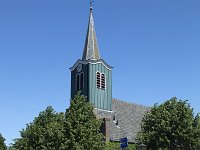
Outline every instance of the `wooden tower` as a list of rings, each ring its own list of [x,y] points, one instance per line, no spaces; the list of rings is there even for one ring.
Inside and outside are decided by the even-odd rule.
[[[77,60],[77,62],[70,68],[71,72],[71,98],[72,100],[79,90],[80,91],[82,95],[86,96],[87,100],[94,105],[95,108],[110,111],[112,110],[112,67],[107,64],[104,60],[100,58],[99,50],[96,35],[93,16],[92,11],[92,6],[90,6],[90,11],[88,27],[83,54],[82,59]]]

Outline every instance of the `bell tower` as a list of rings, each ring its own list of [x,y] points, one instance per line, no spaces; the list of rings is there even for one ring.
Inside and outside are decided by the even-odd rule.
[[[72,100],[79,90],[80,91],[82,95],[86,96],[87,100],[94,105],[95,108],[100,109],[111,111],[112,109],[112,67],[107,64],[100,56],[94,24],[92,2],[90,2],[90,10],[88,27],[86,36],[84,49],[83,52],[82,59],[78,59],[76,63],[70,68],[71,72],[71,98]]]

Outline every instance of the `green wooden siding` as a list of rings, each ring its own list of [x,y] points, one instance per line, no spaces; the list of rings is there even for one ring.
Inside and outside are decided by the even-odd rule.
[[[82,71],[79,73],[83,72],[84,74],[84,86],[82,90],[81,89],[81,94],[87,96],[88,98],[88,78],[89,80],[88,71],[88,64],[84,65],[82,65]],[[77,72],[77,69],[74,69],[71,73],[71,99],[73,99],[75,95],[76,95],[78,91],[76,89],[76,75],[80,72]]]
[[[95,63],[90,63],[81,65],[83,66],[81,73],[82,71],[84,74],[84,87],[81,91],[81,94],[86,96],[88,101],[92,103],[93,104],[95,108],[107,110],[112,110],[112,71],[109,69],[100,61],[101,62]],[[78,91],[76,89],[76,75],[78,74],[77,69],[75,69],[71,71],[71,99],[73,99],[75,95],[76,95]],[[105,75],[105,83],[106,87],[105,90],[97,88],[96,81],[96,74],[97,72],[104,73]]]
[[[112,108],[112,71],[108,69],[101,63],[96,63],[98,64],[89,64],[89,101],[94,104],[95,107],[101,109],[107,110],[111,110]],[[104,90],[97,88],[96,83],[96,74],[97,72],[104,73],[105,75],[106,81],[105,79],[106,89]]]

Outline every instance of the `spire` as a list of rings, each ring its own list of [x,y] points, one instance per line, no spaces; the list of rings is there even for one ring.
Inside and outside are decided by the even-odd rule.
[[[93,11],[92,5],[93,1],[91,0],[90,1],[90,11],[89,20],[87,33],[85,43],[83,55],[82,60],[87,60],[91,59],[95,60],[100,59],[99,51],[98,46],[96,35],[95,29],[93,16],[92,13],[92,9]]]

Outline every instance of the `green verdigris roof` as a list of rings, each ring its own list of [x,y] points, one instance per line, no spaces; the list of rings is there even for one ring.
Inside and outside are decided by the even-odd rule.
[[[84,49],[82,60],[96,60],[100,59],[100,57],[98,45],[96,35],[95,29],[93,16],[92,13],[92,7],[90,8],[90,12],[89,21],[88,28],[86,36],[85,44]]]

